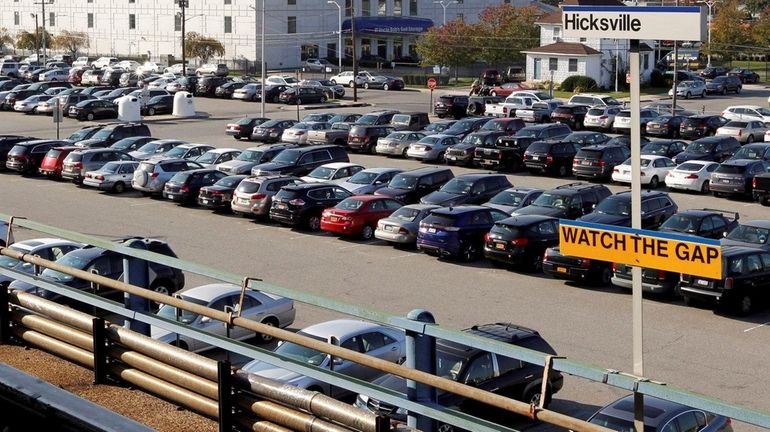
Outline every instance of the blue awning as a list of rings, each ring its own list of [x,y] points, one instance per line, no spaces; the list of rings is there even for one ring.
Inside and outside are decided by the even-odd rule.
[[[381,34],[415,34],[422,33],[434,26],[433,21],[425,18],[405,17],[356,17],[355,24],[357,33]],[[346,19],[342,24],[342,28],[343,32],[350,32],[351,28],[351,19]]]

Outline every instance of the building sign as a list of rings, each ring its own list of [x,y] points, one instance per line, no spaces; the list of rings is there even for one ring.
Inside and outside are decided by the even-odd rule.
[[[720,244],[718,240],[698,238],[698,237],[590,223],[568,220],[560,220],[559,233],[560,237],[560,252],[566,255],[643,267],[716,279],[722,279],[722,264]]]
[[[356,32],[375,34],[397,34],[422,33],[426,31],[434,25],[433,21],[429,19],[409,17],[357,17],[355,20]],[[342,22],[342,28],[343,32],[349,32],[351,28],[351,24],[349,19]]]
[[[678,7],[674,6],[572,6],[564,5],[562,11],[563,36],[568,37],[638,39],[700,41],[705,41],[707,37],[707,13],[705,7],[695,6]]]

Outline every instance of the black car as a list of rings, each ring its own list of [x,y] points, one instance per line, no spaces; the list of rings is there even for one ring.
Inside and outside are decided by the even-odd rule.
[[[641,155],[653,155],[664,156],[672,159],[677,155],[685,151],[688,145],[686,142],[679,140],[656,140],[646,143],[641,149]]]
[[[718,308],[737,315],[744,316],[750,314],[760,306],[766,304],[770,290],[770,252],[761,249],[738,246],[722,246],[722,253],[723,266],[721,279],[712,279],[689,275],[682,273],[679,285],[679,290],[686,304],[691,304],[694,299],[716,303]]]
[[[0,135],[0,169],[4,169],[6,167],[6,163],[8,154],[13,147],[17,144],[21,142],[38,139],[33,137],[14,135]]]
[[[496,222],[485,238],[484,257],[498,263],[527,266],[531,271],[539,271],[542,266],[542,260],[546,249],[559,244],[558,218],[536,215],[515,216]]]
[[[215,89],[214,94],[216,97],[223,98],[232,98],[234,91],[243,87],[249,83],[242,81],[230,81],[222,84]]]
[[[600,132],[584,131],[579,132],[574,132],[561,139],[554,139],[534,142],[525,150],[523,161],[526,168],[534,173],[546,173],[553,174],[563,177],[571,173],[573,166],[574,158],[577,153],[583,146],[587,146],[601,144],[609,140],[608,136]]]
[[[212,210],[219,211],[225,210],[229,211],[231,207],[231,201],[235,190],[240,184],[242,180],[248,177],[247,175],[234,175],[221,178],[213,185],[201,187],[197,199],[198,204]]]
[[[724,126],[728,121],[727,119],[718,115],[696,115],[685,118],[683,122],[681,123],[679,131],[679,137],[685,139],[697,139],[703,137],[715,135],[718,128]]]
[[[157,114],[169,114],[173,112],[174,99],[174,95],[162,95],[151,97],[144,106],[142,106],[140,111],[142,115],[153,116]]]
[[[249,139],[253,141],[269,142],[270,143],[280,141],[282,135],[285,130],[293,126],[298,121],[292,120],[275,119],[267,121],[254,127]]]
[[[677,294],[677,286],[680,277],[680,273],[648,268],[642,268],[642,291],[662,296],[673,297]],[[628,290],[633,290],[632,266],[621,263],[612,263],[612,272],[611,283],[614,286]]]
[[[686,117],[674,115],[662,115],[647,122],[645,131],[647,135],[659,137],[674,138],[679,136],[681,124]]]
[[[603,261],[565,255],[560,252],[560,248],[558,246],[547,249],[544,255],[542,264],[543,272],[557,279],[567,280],[582,283],[592,283],[601,286],[609,285],[613,276],[612,263]]]
[[[75,106],[69,108],[69,116],[77,119],[81,121],[86,120],[91,121],[97,118],[105,118],[114,119],[118,117],[118,110],[116,105],[112,102],[96,99],[82,101]]]
[[[403,90],[405,86],[405,82],[401,79],[396,77],[388,76],[383,76],[384,80],[367,81],[363,84],[365,89],[376,88],[382,89],[386,91],[391,90]]]
[[[15,144],[7,154],[5,168],[27,175],[35,175],[38,171],[44,158],[49,150],[54,147],[60,147],[69,145],[69,142],[57,140],[33,140],[29,141],[22,141]]]
[[[746,222],[740,224],[727,234],[719,243],[723,246],[741,246],[759,248],[770,251],[770,221],[766,220],[755,220]]]
[[[394,132],[394,127],[387,125],[365,125],[353,124],[349,130],[347,140],[347,146],[351,151],[375,154],[378,140],[387,136]]]
[[[770,163],[763,160],[737,159],[732,159],[724,162],[711,174],[709,188],[713,195],[717,197],[726,195],[733,196],[737,195],[751,197],[753,190],[753,181],[755,176],[766,173],[770,170]]]
[[[585,117],[590,107],[587,105],[571,104],[567,104],[556,107],[551,114],[551,121],[568,124],[572,130],[579,130],[583,128]]]
[[[467,113],[469,102],[468,96],[458,95],[446,95],[442,96],[439,96],[434,104],[434,114],[440,118],[451,117],[458,119],[465,117]]]
[[[762,160],[770,162],[770,143],[752,143],[743,145],[729,160],[739,159]]]
[[[284,85],[266,85],[264,93],[265,93],[265,102],[277,103],[281,102],[280,95],[285,91],[291,87]],[[261,92],[257,91],[255,96],[256,100],[261,100]]]
[[[73,143],[77,146],[82,147],[109,147],[114,143],[124,138],[139,136],[148,137],[151,135],[149,127],[145,124],[141,123],[118,123],[112,124],[104,125],[89,138]]]
[[[536,141],[551,139],[562,139],[571,133],[570,128],[563,124],[540,124],[536,125],[527,126],[519,130],[514,136],[508,137],[500,137],[493,146],[482,145],[477,147],[474,154],[474,162],[479,165],[485,168],[491,168],[506,169],[514,172],[519,170],[523,164],[524,153],[528,148],[530,144]]]
[[[156,138],[148,136],[134,136],[130,137],[124,138],[117,141],[108,147],[113,149],[125,152],[132,152],[137,150],[147,143],[156,140]]]
[[[506,176],[501,174],[466,174],[456,177],[445,184],[438,190],[425,196],[420,199],[420,204],[428,204],[446,206],[454,206],[466,204],[480,204],[487,201],[500,192],[512,186]]]
[[[280,102],[287,104],[292,104],[301,105],[305,103],[325,103],[328,98],[322,89],[311,87],[289,87],[279,95]]]
[[[453,173],[449,168],[435,167],[425,167],[399,173],[393,177],[385,188],[381,188],[376,191],[374,195],[384,195],[395,199],[405,204],[415,204],[424,196],[439,189],[454,177]]]
[[[698,74],[702,77],[706,79],[713,79],[717,77],[726,75],[728,71],[725,67],[719,66],[715,66],[711,67],[706,67]]]
[[[706,87],[707,93],[711,93],[725,95],[729,92],[733,92],[737,94],[742,90],[742,84],[743,82],[740,77],[734,76],[720,76],[715,78],[710,82],[706,83]]]
[[[676,213],[665,221],[658,229],[660,232],[673,232],[697,236],[706,238],[721,239],[738,226],[739,214],[736,212],[732,212],[710,209],[702,209],[698,210],[692,209]],[[727,218],[726,214],[732,216]]]
[[[530,205],[515,211],[512,215],[542,215],[570,219],[575,219],[593,211],[596,205],[613,193],[604,185],[581,183],[580,182],[563,185],[547,191],[542,194]]]
[[[337,162],[350,162],[349,157],[344,148],[336,145],[320,145],[316,146],[307,146],[299,148],[287,148],[280,152],[268,162],[255,165],[252,169],[252,174],[262,176],[284,174],[282,175],[304,176],[317,167],[328,163]]]
[[[86,126],[77,130],[64,140],[68,142],[73,143],[91,138],[94,134],[107,125],[105,124],[100,124],[96,125]]]
[[[480,146],[489,147],[493,147],[500,137],[508,136],[507,132],[499,131],[480,130],[467,135],[460,143],[448,147],[445,153],[445,158],[447,165],[452,165],[456,164],[460,165],[471,166],[474,164],[474,157],[476,148]]]
[[[125,71],[121,69],[108,69],[110,70],[105,70],[101,77],[99,81],[100,84],[113,87],[116,87],[120,85],[120,79]]]
[[[177,78],[176,82],[179,86],[177,91],[187,91],[191,93],[195,93],[199,81],[197,76],[183,76],[185,77]]]
[[[225,131],[226,135],[233,136],[237,141],[244,138],[249,139],[255,127],[256,127],[270,120],[269,118],[254,116],[250,116],[239,119],[232,123],[227,124]]]
[[[572,171],[576,178],[590,178],[607,179],[611,178],[614,167],[621,164],[630,157],[630,149],[623,145],[613,145],[602,144],[583,147],[578,151],[574,158]]]
[[[118,88],[111,91],[111,92],[104,96],[99,97],[99,99],[109,101],[114,103],[117,99],[126,95],[138,89],[135,87],[121,87],[123,88]]]
[[[334,206],[346,198],[353,196],[350,192],[338,186],[320,183],[286,185],[273,197],[269,214],[269,218],[282,224],[305,228],[315,232],[320,229],[321,212],[325,209]]]
[[[82,102],[90,100],[99,100],[90,94],[86,94],[83,92],[79,93],[71,94],[59,97],[62,112],[63,116],[68,117],[72,108]]]
[[[216,96],[216,89],[221,86],[232,80],[230,78],[213,76],[208,77],[204,77],[198,80],[196,84],[194,92],[195,96],[208,97],[212,97]]]
[[[436,359],[437,369],[435,374],[467,385],[515,399],[537,406],[540,401],[543,376],[543,366],[522,361],[438,338],[436,342]],[[462,331],[468,334],[511,344],[547,354],[555,355],[555,350],[534,330],[508,323],[494,323],[474,326]],[[492,420],[493,411],[486,405],[462,397],[449,392],[439,392],[438,404],[445,407],[455,407],[464,413]],[[385,416],[402,423],[406,421],[407,413],[393,406],[362,394],[357,397],[355,407]],[[375,385],[405,394],[408,393],[406,379],[393,375],[385,375],[373,381]],[[546,384],[546,398],[542,405],[547,407],[556,393],[562,388],[564,379],[560,372],[552,371]],[[448,430],[445,425],[439,425],[438,430]]]
[[[755,84],[759,82],[759,75],[755,72],[749,69],[745,68],[734,68],[727,72],[727,76],[734,76],[740,78],[743,83],[753,83]]]
[[[457,121],[448,128],[443,131],[442,134],[454,136],[461,140],[470,133],[478,131],[482,127],[489,121],[492,120],[488,117],[469,117]]]
[[[628,135],[622,135],[618,136],[615,136],[605,143],[608,145],[613,145],[618,144],[626,146],[630,149],[631,145],[631,137]],[[640,142],[642,146],[651,141],[647,137],[641,136]]]
[[[203,168],[199,169],[178,172],[166,182],[162,194],[164,198],[184,204],[190,204],[197,203],[197,199],[201,188],[215,184],[215,183],[228,175],[214,168]]]
[[[625,191],[607,197],[597,204],[592,212],[579,218],[579,221],[609,225],[631,227],[631,191]],[[644,191],[641,198],[642,228],[652,230],[656,229],[678,211],[678,206],[666,192]]]
[[[698,160],[722,162],[731,158],[736,151],[740,148],[740,144],[734,137],[728,136],[714,136],[699,139],[694,141],[688,146],[684,152],[680,153],[673,158],[674,162],[678,165],[689,160]]]

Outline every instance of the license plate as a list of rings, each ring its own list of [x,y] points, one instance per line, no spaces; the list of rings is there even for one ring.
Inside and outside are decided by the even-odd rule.
[[[532,156],[532,160],[538,160],[540,159],[539,156]]]
[[[287,207],[287,205],[286,204],[278,203],[275,206],[276,209],[286,209]]]
[[[393,231],[393,227],[387,225],[382,228],[386,231]]]
[[[436,231],[436,229],[434,228],[428,228],[428,232],[431,233],[435,233]]]
[[[239,203],[245,205],[246,205],[250,204],[250,200],[246,198],[239,198]]]
[[[563,267],[557,267],[557,272],[562,273],[567,273],[567,268]]]
[[[730,183],[730,180],[726,179],[722,179],[721,182],[724,183]]]
[[[449,155],[448,156],[447,154],[446,159],[451,160],[457,160],[458,158],[457,156]]]
[[[339,218],[335,216],[331,216],[330,219],[331,222],[336,222],[340,219]]]
[[[710,281],[700,279],[695,282],[699,285],[704,286],[708,286],[709,282]]]
[[[585,161],[582,161],[582,165],[591,165],[591,162],[587,160],[583,160]]]
[[[496,243],[495,245],[496,249],[499,249],[504,250],[506,246],[505,243]]]
[[[499,162],[496,160],[483,160],[483,163],[489,165],[497,164]]]
[[[209,203],[211,201],[207,199],[202,199],[201,201],[202,205],[203,203],[204,205]]]
[[[692,131],[695,129],[693,127],[687,127],[687,129],[685,130]]]

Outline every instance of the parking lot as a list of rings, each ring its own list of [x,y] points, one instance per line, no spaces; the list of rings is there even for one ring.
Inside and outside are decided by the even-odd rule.
[[[0,211],[60,227],[107,238],[129,235],[156,236],[168,241],[180,257],[274,283],[335,298],[350,303],[403,315],[418,307],[432,311],[440,324],[456,329],[487,322],[512,322],[539,330],[562,356],[612,369],[631,371],[631,295],[613,287],[585,287],[549,278],[543,274],[519,272],[492,267],[486,260],[463,264],[389,246],[383,242],[339,238],[323,233],[311,233],[198,208],[182,207],[166,200],[146,198],[133,191],[118,196],[38,177],[28,178],[2,171],[0,178]],[[770,354],[770,312],[764,311],[742,318],[722,316],[709,309],[686,307],[679,301],[650,297],[645,302],[645,370],[648,377],[751,408],[770,411],[770,402],[766,397],[770,381],[765,360]],[[224,136],[225,123],[242,115],[259,113],[259,103],[197,98],[196,110],[206,115],[206,119],[161,119],[148,121],[154,137],[179,139],[222,147],[246,148],[255,144]],[[567,377],[564,389],[555,396],[552,409],[583,418],[623,394],[608,387]],[[430,93],[423,91],[386,92],[375,90],[359,90],[360,97],[371,106],[330,110],[341,112],[366,112],[385,107],[409,111],[429,111]],[[695,194],[672,192],[671,196],[681,210],[707,207],[739,212],[741,220],[768,219],[770,212],[756,203]],[[769,90],[748,84],[740,95],[681,101],[681,105],[692,111],[719,112],[727,106],[749,104],[766,106]],[[50,117],[36,116],[0,112],[0,133],[55,137],[55,127]],[[424,165],[416,161],[357,154],[350,154],[351,161],[370,167],[415,168]],[[575,180],[518,173],[507,176],[514,185],[548,189]],[[296,328],[334,317],[330,312],[298,304]],[[296,107],[268,104],[266,118],[297,118]],[[62,138],[83,125],[70,118],[60,125]],[[190,287],[209,282],[189,274],[186,286]],[[607,184],[614,193],[628,189],[625,185]],[[480,170],[453,167],[455,174]],[[31,237],[35,233],[21,232],[18,237]],[[300,117],[311,111],[300,109]]]

